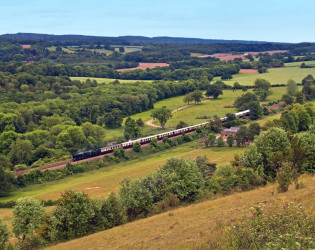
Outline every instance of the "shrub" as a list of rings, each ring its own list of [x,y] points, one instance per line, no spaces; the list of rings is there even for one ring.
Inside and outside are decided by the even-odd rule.
[[[158,146],[158,142],[157,138],[153,138],[150,143],[150,145],[156,148]]]
[[[229,134],[227,138],[227,142],[230,148],[231,146],[232,148],[234,141],[234,136],[231,134]]]
[[[244,218],[229,226],[226,232],[227,237],[224,237],[223,248],[232,249],[315,249],[315,244],[313,239],[313,235],[315,228],[315,220],[309,216],[301,206],[297,206],[292,203],[285,204],[281,207],[269,206],[271,207],[259,206],[251,208],[251,214],[250,218]]]
[[[179,199],[183,201],[184,200],[189,201],[197,199],[199,195],[202,191],[204,187],[204,180],[201,174],[198,170],[196,162],[191,160],[187,160],[181,159],[171,158],[163,165],[158,169],[158,174],[163,181],[165,185],[165,189],[167,193],[172,193],[178,196]]]
[[[111,228],[115,226],[123,224],[125,221],[125,211],[122,206],[120,201],[116,196],[114,193],[111,193],[109,197],[103,202],[101,209],[101,214],[103,218],[105,226],[105,228]]]
[[[6,224],[3,221],[1,216],[0,219],[0,249],[5,249],[5,245],[9,240],[10,233]]]
[[[223,138],[221,135],[219,138],[218,136],[217,143],[218,147],[224,147],[225,143]]]
[[[186,122],[182,121],[181,121],[177,124],[176,129],[178,129],[183,128],[188,126],[188,124]]]
[[[136,152],[140,152],[141,150],[141,144],[138,142],[137,142],[133,144],[133,151]]]
[[[285,165],[281,167],[277,172],[276,178],[278,182],[278,192],[287,192],[289,187],[289,185],[291,185],[293,180],[294,180],[296,170],[294,168],[293,170],[292,164],[286,163],[283,164]]]
[[[227,165],[224,165],[219,168],[217,168],[209,182],[209,188],[212,192],[217,193],[221,193],[226,194],[236,187],[238,183],[238,178],[237,173],[235,168],[229,164],[225,164]]]
[[[62,196],[58,203],[57,207],[53,211],[49,220],[49,235],[52,241],[57,240],[65,240],[74,238],[82,236],[88,233],[90,229],[90,225],[89,224],[95,215],[94,207],[90,199],[87,195],[75,190],[69,190],[62,194]]]

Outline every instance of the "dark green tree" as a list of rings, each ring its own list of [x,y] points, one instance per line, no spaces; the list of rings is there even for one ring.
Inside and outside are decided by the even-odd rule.
[[[222,88],[218,85],[212,84],[211,86],[210,84],[207,90],[205,95],[208,97],[212,97],[211,96],[215,99],[216,99],[220,96],[218,95],[222,95],[223,93]]]
[[[264,101],[269,94],[270,96],[271,90],[270,92],[271,84],[267,80],[263,79],[256,79],[254,83],[254,91],[256,95],[258,95],[261,101]]]
[[[171,118],[172,118],[172,113],[170,109],[169,110],[166,106],[162,106],[164,107],[158,108],[153,110],[151,116],[154,118],[158,119],[163,130],[165,127],[165,125],[167,121]]]
[[[227,137],[227,142],[230,148],[231,146],[232,148],[234,141],[234,136],[231,134],[230,133]]]

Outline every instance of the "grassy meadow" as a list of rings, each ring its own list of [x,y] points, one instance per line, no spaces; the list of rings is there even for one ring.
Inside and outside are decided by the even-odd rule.
[[[166,129],[164,130],[146,125],[143,130],[143,135],[152,135],[157,133],[161,133],[175,128],[180,121],[184,121],[190,125],[201,123],[206,121],[209,119],[197,119],[197,117],[204,116],[212,117],[213,115],[217,115],[222,118],[225,114],[230,112],[234,113],[237,112],[237,108],[224,108],[227,106],[232,106],[236,98],[244,94],[244,92],[240,90],[235,91],[229,90],[224,90],[222,96],[215,100],[211,100],[197,105],[190,105],[189,107],[174,113],[172,118],[166,123]],[[188,104],[183,103],[184,96],[178,96],[159,101],[154,104],[154,108],[159,108],[165,106],[171,110],[175,110]],[[277,101],[281,99],[282,95],[286,93],[286,87],[273,87],[271,95],[267,97],[266,101],[262,102],[264,104],[271,102]],[[108,129],[106,139],[111,140],[118,137],[122,137],[124,132],[123,127],[115,129]],[[151,116],[152,111],[151,110],[140,113],[131,116],[131,118],[136,120],[141,118],[145,122],[153,118]],[[159,123],[156,119],[152,124],[159,125]],[[299,87],[300,91],[302,88],[300,85]]]
[[[295,62],[293,63],[286,63],[283,68],[274,68],[268,69],[268,73],[258,74],[246,74],[244,73],[233,75],[233,79],[224,82],[228,85],[233,85],[236,81],[243,85],[253,85],[255,80],[259,77],[268,81],[272,84],[285,84],[290,78],[298,83],[301,83],[302,79],[309,74],[315,75],[315,68],[300,68],[301,62]],[[310,61],[304,63],[311,66],[315,65],[315,61]],[[213,80],[218,80],[221,78],[217,77]]]
[[[76,189],[89,194],[92,197],[100,198],[108,196],[112,192],[118,192],[121,180],[128,177],[132,179],[143,177],[153,172],[168,159],[172,157],[195,158],[201,155],[206,155],[209,159],[210,162],[217,163],[218,166],[228,162],[234,158],[234,154],[239,154],[245,151],[244,147],[228,147],[220,148],[216,147],[208,148],[204,148],[202,142],[194,141],[163,151],[148,155],[139,155],[138,159],[130,160],[126,162],[116,163],[111,166],[80,174],[60,180],[48,183],[31,185],[11,193],[10,197],[1,198],[0,201],[9,200],[14,200],[20,197],[30,196],[34,196],[40,199],[56,199],[60,197],[60,193],[68,189]]]
[[[300,204],[315,217],[315,176],[305,176],[301,178],[305,188],[299,189],[295,189],[292,185],[287,193],[277,193],[275,184],[271,184],[267,186],[250,191],[239,193],[235,193],[231,195],[213,200],[204,201],[199,203],[165,212],[148,218],[139,220],[117,227],[81,238],[53,246],[47,249],[88,249],[92,248],[103,249],[183,249],[214,249],[216,245],[220,240],[224,240],[224,231],[228,225],[238,219],[241,219],[243,215],[249,216],[251,207],[260,204],[267,206],[274,205],[280,206],[285,203],[292,202],[296,204]]]

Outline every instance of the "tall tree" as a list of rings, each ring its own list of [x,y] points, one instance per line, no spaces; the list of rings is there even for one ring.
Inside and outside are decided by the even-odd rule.
[[[264,101],[269,94],[270,96],[271,90],[270,92],[271,83],[264,79],[259,79],[259,78],[255,80],[254,85],[254,91],[259,97],[261,101]]]
[[[153,110],[151,116],[154,118],[158,119],[163,130],[165,127],[165,125],[167,121],[171,118],[172,118],[172,113],[170,109],[169,110],[166,106],[162,106],[164,107],[158,108]]]
[[[195,101],[195,105],[197,103],[200,103],[202,98],[203,98],[203,96],[202,91],[198,90],[196,90],[192,92],[192,96],[194,101]]]
[[[310,74],[306,76],[302,81],[302,85],[306,86],[310,86],[314,84],[315,84],[315,80],[313,76]]]
[[[298,87],[295,81],[291,79],[289,81],[288,79],[287,86],[287,91],[288,95],[293,96],[294,96],[297,91],[298,91]]]
[[[207,90],[205,95],[208,97],[212,97],[211,96],[215,99],[217,99],[219,95],[222,95],[223,94],[222,89],[219,85],[213,84],[211,86],[210,84]]]
[[[35,231],[43,222],[44,215],[45,211],[40,201],[35,199],[31,197],[26,197],[24,198],[19,198],[13,211],[14,216],[13,225],[13,231],[15,234],[15,236],[23,241],[28,237],[32,237],[34,235]]]

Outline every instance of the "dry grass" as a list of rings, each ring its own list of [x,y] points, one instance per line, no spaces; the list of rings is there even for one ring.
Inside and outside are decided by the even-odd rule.
[[[302,203],[308,210],[312,211],[312,215],[315,216],[315,177],[308,176],[301,179],[306,186],[304,189],[295,190],[292,186],[288,193],[276,193],[276,185],[270,185],[266,187],[246,192],[238,193],[225,197],[199,203],[184,207],[130,223],[115,228],[51,247],[48,249],[119,249],[194,249],[199,248],[206,249],[210,249],[214,248],[215,244],[223,235],[224,226],[240,218],[243,214],[247,214],[252,206],[261,203],[272,205],[292,201],[296,203]]]

